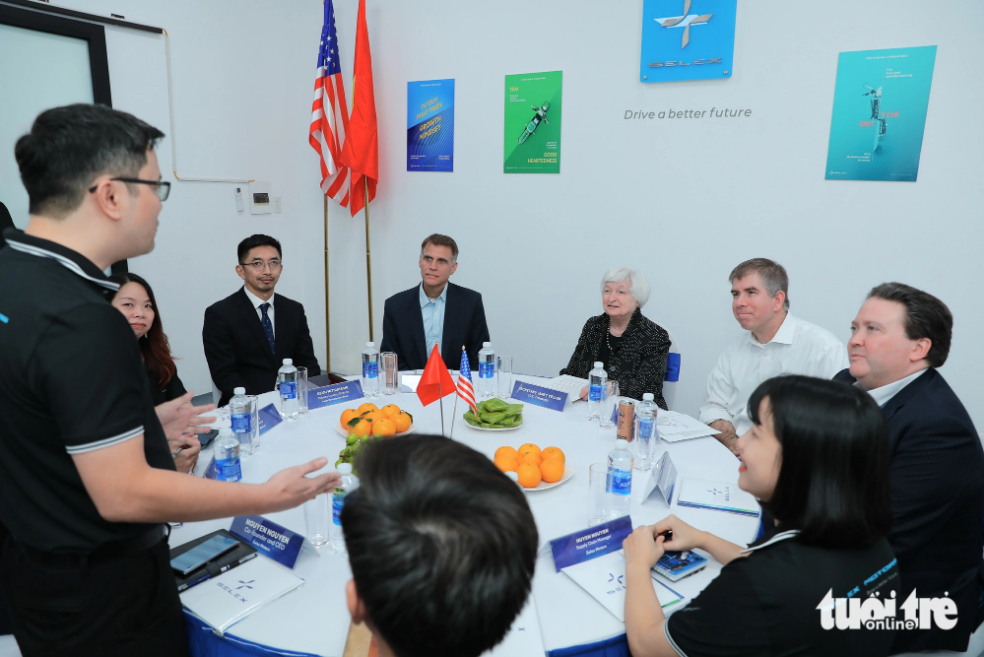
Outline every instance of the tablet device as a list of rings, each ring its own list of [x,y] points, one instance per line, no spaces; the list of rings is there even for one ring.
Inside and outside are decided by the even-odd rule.
[[[669,580],[675,582],[700,570],[707,565],[707,559],[693,551],[685,551],[683,552],[665,552],[652,570]]]
[[[210,561],[236,547],[240,541],[221,535],[217,535],[171,560],[171,568],[181,575],[186,575]]]

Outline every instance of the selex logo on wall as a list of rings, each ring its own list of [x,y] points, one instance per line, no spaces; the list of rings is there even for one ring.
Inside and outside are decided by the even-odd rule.
[[[816,608],[820,613],[821,626],[825,630],[855,630],[863,628],[870,630],[900,630],[931,629],[934,625],[944,630],[951,630],[957,623],[958,610],[955,602],[945,593],[943,598],[918,598],[916,590],[912,591],[903,603],[897,608],[896,593],[892,591],[889,598],[881,599],[877,592],[863,600],[859,596],[851,597],[857,590],[850,592],[847,598],[834,598],[830,589]],[[904,615],[899,617],[900,610]]]
[[[654,82],[725,78],[732,76],[737,0],[644,0],[640,78],[641,82]],[[690,27],[696,28],[693,35]]]

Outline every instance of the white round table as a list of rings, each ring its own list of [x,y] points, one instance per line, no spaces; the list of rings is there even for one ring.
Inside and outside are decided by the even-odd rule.
[[[550,490],[527,492],[527,498],[537,524],[541,546],[532,588],[545,651],[585,644],[623,635],[625,625],[563,573],[556,573],[547,541],[587,527],[589,464],[606,461],[608,452],[614,448],[615,431],[586,421],[586,403],[568,404],[563,413],[525,404],[523,427],[515,431],[496,433],[472,430],[460,417],[468,408],[460,401],[452,437],[491,457],[500,445],[519,446],[524,443],[559,447],[566,454],[566,467],[576,473],[570,480]],[[350,618],[345,604],[344,587],[351,575],[346,556],[334,555],[329,545],[316,549],[306,544],[292,572],[306,581],[305,585],[232,627],[229,632],[237,637],[280,649],[336,657],[343,654]],[[242,460],[243,482],[262,483],[279,470],[322,456],[329,457],[329,472],[346,440],[336,431],[342,411],[370,400],[379,406],[393,402],[413,415],[417,432],[441,433],[441,421],[438,401],[424,408],[414,393],[401,393],[369,399],[362,399],[314,410],[292,422],[283,422],[263,435],[257,453]],[[635,472],[630,516],[634,526],[654,523],[672,513],[695,526],[742,545],[754,540],[759,519],[722,512],[676,506],[668,507],[656,491],[645,501],[639,500],[647,474]],[[656,446],[656,457],[668,450],[679,472],[679,478],[694,478],[737,483],[739,461],[713,437]],[[231,527],[230,519],[188,523],[171,531],[170,546],[177,546],[217,529]],[[702,590],[721,569],[712,558],[707,569],[676,583],[673,588],[690,599]],[[303,536],[306,530],[302,508],[266,515],[271,520]],[[450,432],[455,396],[444,398],[444,429]],[[204,449],[195,472],[200,474],[209,460],[211,449]],[[273,391],[260,396],[260,407],[279,401]],[[548,380],[518,375],[516,379],[542,385]]]

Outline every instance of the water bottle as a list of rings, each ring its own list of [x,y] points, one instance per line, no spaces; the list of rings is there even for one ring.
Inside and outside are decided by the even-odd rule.
[[[352,465],[348,463],[342,463],[337,466],[337,471],[341,476],[341,481],[335,488],[332,495],[332,523],[330,529],[330,540],[333,551],[337,554],[346,554],[346,550],[341,521],[341,515],[346,496],[360,485],[358,479],[352,473]]]
[[[614,450],[609,454],[608,463],[607,491],[610,495],[611,502],[609,520],[629,515],[633,464],[633,459],[629,449],[629,443],[623,439],[618,439]]]
[[[379,377],[379,351],[375,349],[374,342],[366,342],[366,348],[362,353],[362,374],[361,381],[364,397],[375,397],[380,394]]]
[[[253,454],[252,435],[252,420],[249,401],[245,395],[245,388],[238,387],[234,389],[234,394],[229,403],[232,433],[239,439],[241,455],[249,455]]]
[[[217,480],[224,481],[237,482],[242,479],[242,475],[240,459],[240,442],[233,434],[231,429],[227,427],[222,427],[215,442],[214,455]]]
[[[479,370],[478,391],[480,400],[492,398],[496,394],[495,371],[496,367],[495,362],[495,354],[490,342],[483,342],[483,348],[478,352]]]
[[[648,471],[652,464],[652,454],[655,443],[658,439],[658,433],[656,429],[656,418],[658,411],[658,407],[655,402],[653,393],[644,393],[642,402],[636,405],[635,414],[635,438],[633,442],[634,468],[640,471]]]
[[[278,373],[278,384],[281,401],[280,415],[284,419],[291,421],[295,420],[299,414],[299,404],[297,396],[297,382],[298,374],[297,370],[292,363],[292,359],[287,358],[283,360],[283,364]]]
[[[600,420],[605,409],[605,403],[607,396],[607,382],[608,376],[601,361],[595,361],[593,369],[589,372],[588,415],[589,421]]]

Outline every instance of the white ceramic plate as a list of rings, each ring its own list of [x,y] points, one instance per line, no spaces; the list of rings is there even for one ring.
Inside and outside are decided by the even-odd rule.
[[[566,469],[565,465],[565,473],[559,481],[552,483],[546,483],[542,481],[534,488],[529,488],[521,487],[526,492],[535,492],[550,489],[562,485],[574,476],[574,469]]]
[[[414,432],[416,427],[415,422],[412,422],[411,426],[407,431],[403,432],[399,432],[395,433],[393,437],[398,437],[406,435]],[[340,424],[336,426],[336,431],[343,436],[346,437],[352,432],[347,430]]]
[[[488,428],[477,426],[472,425],[466,422],[465,421],[466,426],[471,429],[480,431],[493,432],[500,432],[511,431],[519,429],[523,427],[523,422],[519,425],[509,427],[495,428]]]

